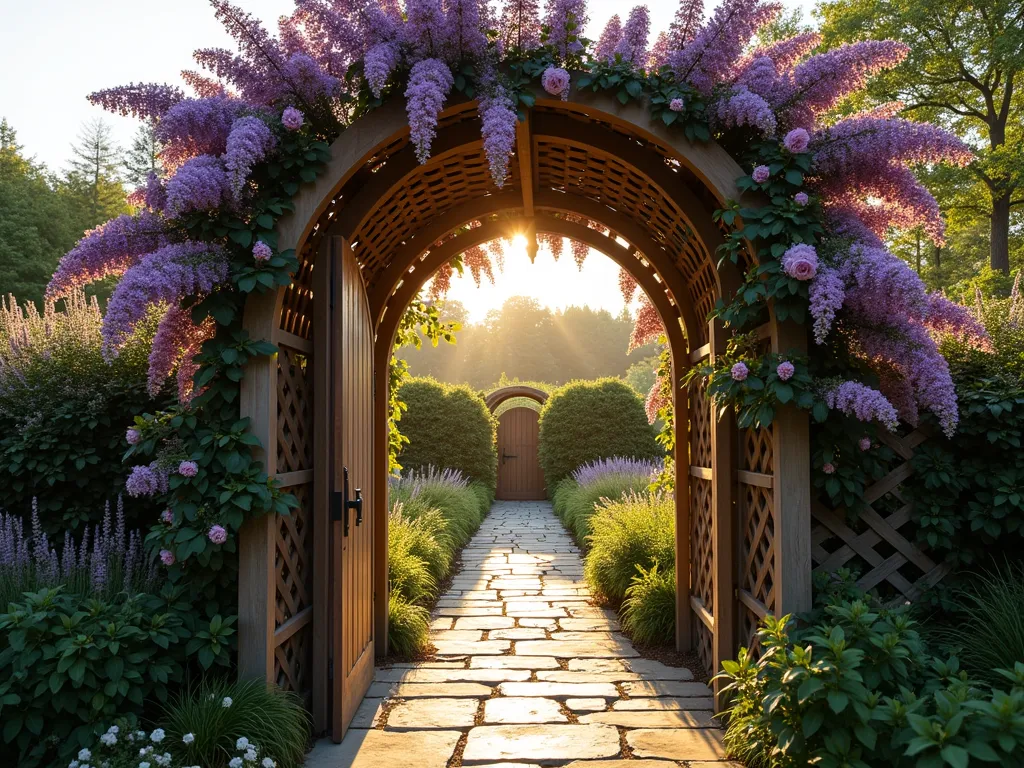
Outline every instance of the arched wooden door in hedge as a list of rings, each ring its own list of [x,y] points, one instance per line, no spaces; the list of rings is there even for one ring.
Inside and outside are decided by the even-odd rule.
[[[536,410],[526,407],[515,407],[507,410],[499,416],[497,432],[498,476],[496,497],[500,500],[540,500],[546,498],[543,476],[539,462],[539,415]]]

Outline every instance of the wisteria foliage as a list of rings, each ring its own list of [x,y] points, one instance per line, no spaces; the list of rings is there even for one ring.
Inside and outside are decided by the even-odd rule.
[[[114,112],[156,122],[168,181],[153,179],[137,197],[146,207],[96,228],[65,256],[48,290],[56,298],[104,276],[123,276],[105,320],[104,340],[111,356],[150,303],[168,307],[151,358],[151,382],[177,368],[194,371],[192,358],[212,329],[194,326],[181,305],[215,293],[229,278],[229,265],[215,247],[186,241],[177,225],[218,209],[244,214],[253,174],[290,131],[309,131],[330,139],[385,98],[404,96],[416,157],[429,163],[440,112],[456,90],[479,101],[483,144],[496,188],[507,180],[519,113],[524,103],[522,82],[508,79],[508,66],[529,74],[556,98],[569,95],[573,69],[612,66],[632,68],[637,79],[652,76],[676,89],[670,111],[683,111],[691,98],[703,100],[712,131],[719,137],[775,142],[789,155],[810,153],[810,171],[795,204],[816,206],[825,226],[824,246],[790,273],[808,287],[815,342],[843,345],[879,384],[869,388],[909,422],[922,410],[933,411],[948,432],[955,428],[957,408],[949,373],[935,343],[935,334],[953,333],[984,347],[987,337],[972,317],[941,297],[929,296],[915,275],[884,247],[885,237],[894,229],[920,227],[939,244],[944,232],[936,203],[912,173],[917,165],[942,162],[964,165],[972,158],[967,146],[943,130],[895,117],[899,104],[836,120],[833,110],[877,73],[904,60],[908,48],[894,41],[862,41],[819,53],[820,37],[810,32],[755,49],[750,44],[759,27],[776,17],[781,5],[760,0],[725,0],[705,19],[703,0],[683,0],[669,29],[652,30],[648,8],[637,5],[625,18],[613,16],[592,49],[586,44],[586,0],[507,0],[496,10],[482,0],[406,0],[403,7],[385,0],[296,0],[295,12],[280,21],[276,36],[228,0],[210,0],[216,15],[235,42],[235,49],[201,49],[193,56],[201,71],[183,74],[196,95],[189,97],[172,85],[132,84],[95,93],[89,99]],[[891,412],[878,401],[866,408],[864,392],[844,383],[826,398],[834,409],[891,425]],[[657,310],[643,297],[632,344],[656,338],[663,330]],[[467,255],[474,277],[493,274],[494,252],[480,248]],[[433,289],[442,294],[453,270],[441,271]],[[581,264],[589,248],[572,241],[572,256]],[[561,238],[541,237],[556,256],[563,250]],[[625,280],[622,287],[632,297],[636,287]]]

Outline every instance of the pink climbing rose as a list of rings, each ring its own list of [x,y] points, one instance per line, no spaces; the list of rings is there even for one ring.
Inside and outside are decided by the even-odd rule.
[[[282,123],[287,130],[292,131],[298,130],[304,124],[304,116],[301,111],[293,107],[289,106],[283,111],[281,119]]]
[[[818,271],[818,258],[815,250],[812,246],[805,244],[792,245],[782,256],[782,265],[786,274],[798,280],[805,281],[812,279]]]
[[[564,101],[567,99],[570,86],[570,73],[563,68],[549,67],[544,72],[541,79],[542,85],[549,94],[561,97]]]
[[[183,461],[179,464],[178,473],[185,477],[195,477],[198,473],[198,464],[194,461]]]
[[[860,439],[858,444],[861,451],[866,451],[870,449],[872,445],[870,438],[865,436]]]
[[[731,377],[736,381],[742,381],[746,380],[749,374],[749,370],[747,366],[744,362],[740,361],[733,365],[730,372]]]
[[[795,367],[790,361],[784,361],[777,366],[776,372],[780,380],[787,381],[795,374]]]
[[[222,545],[227,541],[228,535],[226,529],[219,524],[215,524],[208,530],[208,537],[211,542],[218,545]]]
[[[825,463],[822,467],[822,471],[826,474],[830,475],[835,473],[836,467],[831,463]]]
[[[254,259],[259,263],[263,263],[269,260],[272,255],[272,248],[261,240],[256,243],[253,247],[252,252]]]
[[[807,131],[803,128],[795,128],[786,134],[783,143],[786,149],[791,153],[796,154],[805,152],[809,145],[810,137]]]
[[[175,562],[175,557],[173,553],[165,549],[166,550],[161,550],[159,555],[162,563],[166,566],[172,566]]]
[[[685,107],[685,101],[681,98],[673,98],[669,104],[669,109],[673,112],[682,112]]]
[[[764,165],[759,165],[754,168],[752,175],[753,180],[759,184],[763,183],[769,179],[770,175],[770,170],[768,166]]]
[[[805,206],[809,201],[809,196],[803,192],[799,192],[794,195],[794,201],[797,205],[801,206]]]

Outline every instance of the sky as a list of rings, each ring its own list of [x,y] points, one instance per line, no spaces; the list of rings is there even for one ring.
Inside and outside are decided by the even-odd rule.
[[[4,42],[0,51],[0,113],[14,128],[26,154],[54,170],[64,169],[71,154],[71,145],[83,124],[100,116],[111,125],[116,142],[127,147],[138,125],[135,120],[112,115],[88,103],[85,96],[90,92],[131,82],[167,82],[181,85],[180,70],[195,68],[190,54],[197,48],[230,46],[230,41],[214,17],[207,0],[0,0],[0,29]],[[520,259],[510,253],[501,287],[481,288],[481,297],[471,298],[465,283],[472,285],[471,279],[453,280],[453,294],[470,306],[483,306],[483,293],[498,304],[505,295],[533,295],[552,308],[581,303],[590,296],[590,306],[619,311],[623,305],[614,280],[616,267],[595,253],[581,274],[576,274],[571,258],[556,265],[549,254],[541,253],[531,271],[521,267],[529,264],[523,252]],[[278,18],[292,11],[294,0],[234,0],[273,29]],[[595,39],[612,13],[627,15],[630,4],[605,0],[590,0],[588,35]],[[674,15],[679,0],[648,0],[654,33],[666,28]],[[810,0],[782,0],[787,8],[801,7],[808,16],[813,4]],[[507,293],[511,285],[519,286],[518,292]],[[577,286],[591,284],[589,291]]]

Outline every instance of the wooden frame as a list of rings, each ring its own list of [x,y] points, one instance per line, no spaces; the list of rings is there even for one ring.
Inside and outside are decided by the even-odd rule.
[[[756,206],[734,186],[742,171],[716,143],[691,144],[658,123],[650,123],[644,105],[623,106],[606,94],[574,93],[564,102],[538,91],[536,105],[517,129],[517,152],[504,190],[493,188],[483,157],[474,102],[457,102],[441,114],[432,160],[421,166],[414,162],[404,110],[394,101],[358,120],[333,144],[328,171],[297,194],[294,213],[279,225],[279,247],[296,249],[301,262],[292,284],[273,294],[249,299],[243,323],[253,337],[268,339],[307,358],[315,399],[329,384],[324,343],[315,334],[322,321],[316,298],[324,289],[314,262],[329,233],[352,241],[368,292],[374,330],[374,518],[378,533],[374,551],[375,622],[378,654],[387,651],[387,373],[396,324],[409,301],[439,267],[469,247],[515,232],[541,232],[579,240],[609,256],[634,276],[662,317],[672,352],[677,437],[677,646],[682,650],[696,646],[709,667],[736,651],[736,619],[743,607],[741,560],[752,544],[769,553],[773,596],[765,610],[809,609],[810,499],[807,422],[798,412],[781,414],[770,440],[761,440],[763,471],[742,465],[743,440],[728,415],[713,420],[710,404],[697,393],[681,392],[677,384],[691,363],[724,352],[725,333],[702,320],[717,298],[731,293],[749,263],[715,265],[715,250],[725,237],[712,221],[712,210],[731,199]],[[280,557],[274,554],[274,520],[258,520],[246,525],[241,542],[240,667],[243,676],[274,678],[274,643],[281,630],[274,611]],[[242,385],[242,415],[251,417],[268,472],[284,483],[311,483],[311,520],[321,520],[326,505],[316,478],[325,472],[324,442],[311,436],[312,466],[298,469],[279,466],[279,360],[263,358],[251,362]],[[327,602],[320,548],[313,549],[311,630],[313,634],[310,697],[316,728],[322,730],[327,707],[322,642],[315,640]],[[767,550],[744,529],[744,488],[760,488],[776,532]],[[771,320],[764,335],[778,350],[799,346],[795,333]]]

